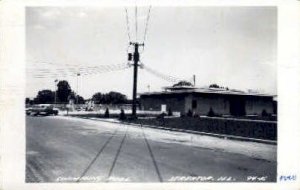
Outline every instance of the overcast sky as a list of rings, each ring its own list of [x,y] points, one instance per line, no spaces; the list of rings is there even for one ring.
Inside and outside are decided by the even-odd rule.
[[[277,88],[276,80],[277,76],[276,66],[277,44],[277,7],[152,7],[144,51],[141,55],[141,59],[144,64],[167,75],[190,80],[195,73],[196,77],[196,85],[200,87],[214,83],[231,88],[244,90],[254,89],[269,93],[276,94]],[[60,76],[55,69],[65,69],[68,73],[70,68],[87,68],[91,66],[127,64],[127,55],[128,39],[126,25],[126,16],[124,7],[117,8],[59,7],[27,7],[26,12],[26,57],[27,68],[26,97],[34,97],[40,89],[49,89],[54,90],[55,86],[54,80],[68,80],[73,90],[77,90],[77,78],[73,76]],[[116,91],[124,93],[131,99],[132,93],[132,68],[123,70],[99,74],[82,75],[78,79],[78,92],[85,98],[89,98],[96,92],[103,92]],[[161,87],[173,85],[171,83],[140,69],[138,79],[138,93],[149,91],[148,84],[151,91],[160,91]],[[138,41],[142,42],[144,33],[148,9],[138,7]],[[132,40],[136,37],[134,27],[134,7],[128,8]],[[32,75],[41,74],[41,69],[45,69],[45,78],[37,78]]]

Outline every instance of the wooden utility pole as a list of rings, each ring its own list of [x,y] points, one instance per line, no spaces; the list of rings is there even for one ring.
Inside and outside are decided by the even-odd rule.
[[[136,118],[136,110],[137,102],[136,98],[137,94],[137,85],[138,69],[140,57],[139,50],[139,46],[144,46],[144,44],[141,44],[137,42],[129,42],[131,43],[129,44],[134,46],[133,61],[133,89],[132,106],[132,117],[135,118]]]

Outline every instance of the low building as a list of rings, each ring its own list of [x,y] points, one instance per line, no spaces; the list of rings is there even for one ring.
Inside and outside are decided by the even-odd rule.
[[[202,115],[207,115],[211,110],[214,114],[221,115],[232,115],[237,116],[250,115],[273,114],[277,111],[274,105],[273,95],[254,93],[247,93],[242,91],[226,89],[222,88],[166,88],[166,90],[161,92],[151,92],[140,94],[140,101],[142,110],[158,111],[163,110],[168,110],[170,109],[174,112],[179,112],[184,115],[190,111],[195,114]]]

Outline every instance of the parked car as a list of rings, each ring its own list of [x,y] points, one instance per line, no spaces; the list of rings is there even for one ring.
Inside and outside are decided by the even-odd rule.
[[[34,106],[30,108],[26,108],[26,114],[29,115],[37,116],[38,115],[46,115],[44,116],[51,115],[58,115],[58,109],[54,108],[53,105],[47,104],[42,104],[40,105],[34,105]]]

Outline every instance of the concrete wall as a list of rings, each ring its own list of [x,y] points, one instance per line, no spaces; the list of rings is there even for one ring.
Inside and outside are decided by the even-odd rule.
[[[230,110],[230,100],[240,98],[245,102],[245,107],[246,115],[261,115],[263,110],[266,110],[267,113],[271,114],[274,112],[274,108],[273,101],[271,97],[247,96],[234,96],[230,95],[210,94],[193,94],[183,94],[179,95],[171,94],[160,95],[142,96],[141,99],[141,110],[160,111],[161,109],[161,105],[167,105],[167,111],[170,107],[174,111],[184,114],[188,113],[189,109],[196,114],[201,115],[207,115],[211,107],[215,114],[222,115],[231,115]],[[197,108],[192,109],[192,102],[193,100],[197,101]]]
[[[225,115],[229,115],[230,113],[229,101],[225,98],[220,96],[219,97],[215,96],[210,96],[212,97],[206,96],[200,96],[190,95],[186,97],[185,106],[185,113],[187,113],[190,108],[195,114],[202,115],[207,115],[210,109],[211,108],[212,108],[215,114]],[[197,108],[193,110],[192,109],[192,102],[193,100],[197,101]]]
[[[141,108],[142,110],[159,111],[161,110],[161,105],[166,105],[167,107],[167,111],[170,107],[172,111],[177,112],[184,112],[184,96],[180,96],[176,97],[173,95],[167,95],[165,96],[143,96],[140,98],[141,104]]]
[[[246,100],[246,114],[249,115],[261,115],[263,110],[266,110],[267,113],[272,114],[274,113],[274,107],[272,99],[260,98],[249,98],[247,99]]]

